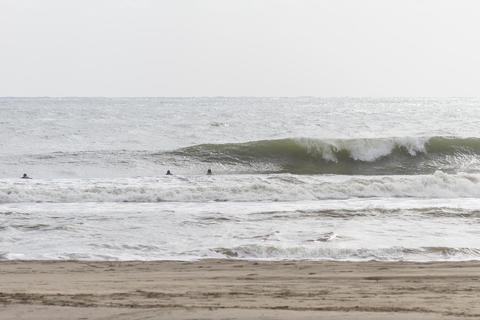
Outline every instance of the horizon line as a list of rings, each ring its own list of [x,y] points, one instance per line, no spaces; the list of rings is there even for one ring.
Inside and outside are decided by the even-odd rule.
[[[178,99],[201,98],[275,98],[319,98],[332,99],[345,98],[362,99],[368,98],[372,99],[393,98],[434,98],[438,99],[442,98],[446,99],[457,98],[480,98],[480,96],[429,96],[394,96],[396,95],[388,96],[356,96],[352,95],[338,96],[329,96],[307,95],[285,96],[275,96],[237,95],[239,96],[231,95],[212,95],[198,96],[194,95],[190,96],[113,96],[102,95],[82,96],[54,96],[46,95],[44,96],[0,96],[0,99],[11,98],[27,99],[44,98],[60,99],[63,98],[116,98],[121,99],[150,98],[165,98]]]

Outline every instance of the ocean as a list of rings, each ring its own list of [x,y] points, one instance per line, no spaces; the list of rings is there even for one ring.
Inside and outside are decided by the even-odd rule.
[[[261,260],[446,261],[480,260],[480,99],[470,98],[248,98],[10,98],[0,98],[0,260],[195,260],[208,258]],[[25,172],[33,179],[19,179]],[[210,168],[214,175],[205,175]],[[174,175],[164,175],[168,169]]]

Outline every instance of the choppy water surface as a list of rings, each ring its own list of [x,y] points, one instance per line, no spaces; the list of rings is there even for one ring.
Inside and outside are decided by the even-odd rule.
[[[237,98],[0,98],[0,259],[162,260],[167,259],[231,258],[277,260],[287,259],[382,260],[480,260],[480,99],[458,99]],[[17,179],[25,172],[32,176],[32,180]],[[214,171],[213,177],[204,175],[208,167]],[[164,176],[168,168],[174,176]]]

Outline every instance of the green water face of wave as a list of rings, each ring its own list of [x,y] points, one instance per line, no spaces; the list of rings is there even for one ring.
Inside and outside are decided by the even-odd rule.
[[[307,138],[293,138],[273,140],[265,140],[242,143],[216,144],[203,144],[176,150],[168,154],[193,159],[200,162],[230,165],[241,164],[259,168],[258,164],[263,164],[269,168],[277,169],[264,171],[270,172],[301,174],[389,175],[402,174],[429,174],[439,170],[449,173],[464,172],[475,173],[480,172],[480,138],[434,137],[407,137],[401,138],[341,139],[322,140]]]

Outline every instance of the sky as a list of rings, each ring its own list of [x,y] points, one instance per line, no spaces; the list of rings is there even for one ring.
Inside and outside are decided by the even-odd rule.
[[[189,0],[0,0],[0,96],[327,96],[398,96],[480,96],[480,0]]]

